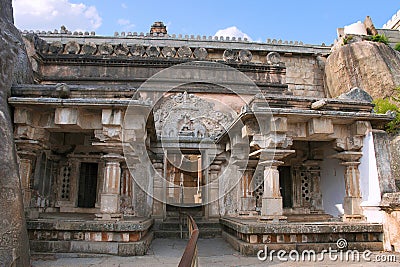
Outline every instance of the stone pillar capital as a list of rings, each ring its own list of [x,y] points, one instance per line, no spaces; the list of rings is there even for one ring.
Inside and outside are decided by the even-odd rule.
[[[101,157],[102,159],[106,161],[106,163],[111,162],[117,162],[119,163],[125,160],[125,157],[119,154],[115,153],[108,153],[110,154],[106,154]]]
[[[336,158],[344,162],[354,162],[354,163],[359,161],[363,154],[362,152],[350,151],[342,151],[344,152],[340,152],[332,156],[334,158]]]

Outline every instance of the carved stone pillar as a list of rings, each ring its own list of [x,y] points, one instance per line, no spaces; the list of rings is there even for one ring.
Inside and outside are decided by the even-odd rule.
[[[283,204],[282,197],[280,192],[279,175],[278,167],[285,162],[280,161],[287,156],[295,152],[294,150],[272,149],[263,149],[261,152],[259,165],[264,166],[264,191],[262,199],[261,215],[260,220],[273,221],[286,220],[286,218],[283,214]]]
[[[362,152],[345,151],[335,155],[336,158],[342,160],[341,166],[342,165],[346,167],[344,175],[346,196],[345,196],[343,205],[344,211],[343,220],[345,221],[362,220],[366,218],[363,215],[361,206],[360,206],[362,199],[360,188],[360,173],[358,167],[360,163],[359,160],[362,156]]]
[[[249,215],[253,212],[255,212],[256,204],[256,200],[253,194],[252,189],[252,180],[254,169],[248,168],[240,170],[244,173],[243,174],[240,183],[241,194],[240,201],[241,199],[239,215],[240,214],[245,215]]]
[[[261,218],[259,219],[270,221],[282,220],[286,220],[286,218],[283,214],[283,204],[282,197],[280,191],[278,166],[280,166],[284,162],[276,160],[270,160],[259,163],[264,166],[264,193],[262,199]]]
[[[121,219],[122,215],[120,211],[120,191],[121,169],[120,164],[124,159],[121,155],[112,153],[102,156],[106,163],[105,165],[104,176],[103,190],[101,194],[100,213],[95,215],[100,219],[106,220],[115,219]]]
[[[165,215],[164,208],[165,198],[166,192],[165,181],[163,177],[164,169],[163,159],[161,158],[159,159],[154,159],[153,162],[153,166],[155,170],[153,181],[153,195],[154,193],[153,202],[153,209],[152,216],[156,218],[163,218]]]

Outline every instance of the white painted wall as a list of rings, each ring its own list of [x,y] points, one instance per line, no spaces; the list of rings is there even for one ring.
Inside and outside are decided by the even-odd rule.
[[[360,186],[362,197],[362,204],[364,216],[366,216],[368,222],[375,222],[382,223],[383,219],[383,214],[380,210],[379,205],[381,198],[378,176],[374,145],[372,132],[369,132],[364,139],[364,143],[362,149],[363,155],[360,161],[362,163],[359,165],[360,175]]]
[[[339,160],[331,158],[329,157],[337,153],[330,145],[332,144],[328,143],[323,147],[324,151],[324,159],[321,164],[321,190],[323,202],[323,206],[326,213],[330,214],[336,217],[344,213],[343,208],[343,204],[345,193],[344,175],[345,167],[339,164]]]

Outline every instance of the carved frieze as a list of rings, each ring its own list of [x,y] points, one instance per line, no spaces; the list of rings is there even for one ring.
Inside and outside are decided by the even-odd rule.
[[[223,132],[224,127],[225,129],[233,119],[231,115],[215,110],[214,104],[194,95],[185,92],[173,95],[167,100],[162,103],[154,113],[155,123],[157,135],[163,137],[178,137],[182,136],[200,138],[212,138]]]

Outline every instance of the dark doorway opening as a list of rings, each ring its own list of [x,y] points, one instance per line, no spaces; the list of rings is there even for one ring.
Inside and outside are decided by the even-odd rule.
[[[81,163],[80,172],[79,186],[78,197],[78,207],[85,208],[94,208],[96,203],[97,183],[98,167],[98,163]]]
[[[281,166],[278,168],[279,172],[279,179],[281,195],[283,200],[283,207],[286,208],[292,208],[293,203],[292,194],[292,179],[291,170],[290,166]]]

